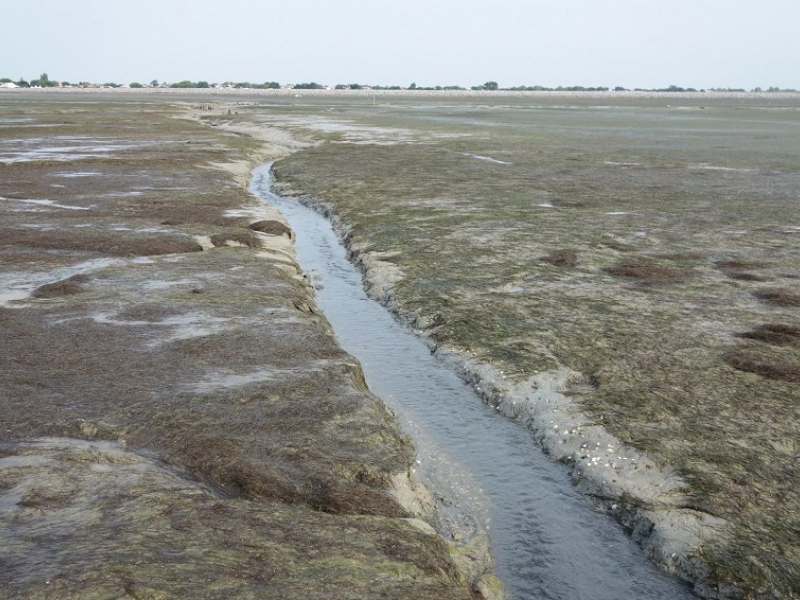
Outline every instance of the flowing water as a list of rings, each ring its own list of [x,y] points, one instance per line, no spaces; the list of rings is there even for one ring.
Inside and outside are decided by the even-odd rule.
[[[251,191],[282,212],[295,232],[298,261],[317,289],[316,304],[323,310],[342,347],[361,362],[369,388],[395,411],[406,432],[413,436],[419,454],[418,477],[436,491],[442,519],[440,530],[444,535],[467,536],[477,531],[488,530],[497,573],[513,598],[545,600],[676,600],[696,598],[687,586],[659,571],[617,523],[597,510],[591,499],[573,490],[566,468],[546,457],[527,431],[488,408],[468,386],[436,360],[424,343],[395,321],[385,308],[365,295],[360,274],[347,260],[345,251],[326,218],[294,201],[271,194],[270,164],[254,169]]]

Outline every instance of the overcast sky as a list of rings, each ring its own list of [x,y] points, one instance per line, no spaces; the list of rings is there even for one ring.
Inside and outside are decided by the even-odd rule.
[[[33,79],[44,73],[57,80],[125,83],[187,80],[338,84],[349,83],[408,86],[459,85],[467,87],[494,80],[504,87],[523,85],[568,85],[657,88],[672,85],[695,88],[776,86],[800,89],[800,34],[800,2],[794,0],[163,0],[0,0],[0,77]]]

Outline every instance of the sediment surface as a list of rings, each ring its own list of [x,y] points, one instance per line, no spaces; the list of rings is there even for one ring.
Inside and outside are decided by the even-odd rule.
[[[550,454],[570,465],[575,484],[626,525],[663,567],[694,582],[707,598],[800,597],[800,473],[797,468],[800,391],[799,120],[797,95],[473,94],[270,93],[60,94],[15,91],[0,97],[0,188],[2,276],[3,397],[2,514],[18,554],[6,549],[0,558],[13,594],[44,595],[55,582],[62,596],[86,588],[150,594],[150,582],[189,595],[210,585],[208,564],[237,566],[219,570],[219,594],[264,595],[264,589],[293,590],[295,572],[302,572],[299,597],[324,597],[321,583],[373,594],[349,580],[382,582],[374,594],[468,596],[440,542],[402,519],[409,514],[386,493],[389,480],[406,472],[412,452],[386,411],[362,389],[359,368],[333,344],[293,263],[290,241],[278,215],[258,212],[244,188],[251,164],[298,150],[275,165],[279,191],[328,212],[365,275],[369,290],[415,330],[495,407],[529,427]],[[232,525],[214,534],[181,530],[182,518]],[[55,540],[75,549],[42,566]],[[187,499],[173,519],[161,500]],[[112,557],[116,570],[94,568],[97,556]],[[359,541],[344,551],[340,526]],[[295,432],[273,424],[287,419],[300,424]],[[340,444],[362,426],[371,433]],[[180,112],[204,126],[173,118]],[[165,531],[186,542],[171,545]]]
[[[417,330],[499,410],[525,423],[554,457],[570,465],[575,483],[618,517],[662,566],[689,580],[707,597],[760,598],[800,595],[800,509],[798,455],[800,388],[800,251],[798,98],[761,95],[727,98],[701,95],[652,98],[613,94],[604,96],[441,98],[437,99],[301,97],[281,103],[258,100],[207,120],[224,128],[283,127],[315,144],[275,164],[278,191],[328,212],[364,272],[371,293]]]
[[[406,479],[415,452],[388,409],[365,389],[359,364],[338,347],[294,261],[291,234],[282,218],[245,191],[250,166],[285,154],[294,143],[288,134],[239,135],[185,118],[208,107],[143,96],[17,93],[0,96],[0,527],[0,598],[104,597],[215,598],[473,598],[487,581],[468,580],[456,567],[444,542],[417,516],[412,489],[397,489]]]

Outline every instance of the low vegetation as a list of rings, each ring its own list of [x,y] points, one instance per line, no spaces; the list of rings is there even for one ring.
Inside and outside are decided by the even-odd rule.
[[[267,151],[260,142],[198,125],[158,98],[21,93],[0,98],[0,372],[0,598],[184,598],[217,597],[323,599],[332,597],[473,599],[482,596],[457,568],[446,544],[425,525],[405,520],[418,514],[392,494],[395,479],[406,475],[414,459],[413,447],[385,406],[366,390],[358,362],[342,351],[313,306],[312,290],[287,261],[285,231],[271,220],[224,216],[245,206],[259,216],[259,204],[224,166],[253,163]],[[91,152],[70,147],[75,140],[93,140]],[[42,156],[59,135],[62,143]]]
[[[401,101],[373,110],[343,103],[326,119],[348,124],[334,133],[313,130],[319,109],[311,105],[242,111],[241,120],[289,116],[295,131],[326,142],[276,163],[276,176],[284,187],[315,196],[331,206],[347,227],[347,242],[358,251],[389,253],[405,277],[393,287],[393,307],[412,323],[422,324],[434,344],[496,367],[515,383],[564,366],[582,375],[569,391],[588,415],[623,441],[676,470],[689,483],[686,504],[728,522],[727,537],[708,541],[701,553],[722,593],[745,599],[800,596],[800,557],[798,439],[800,435],[800,353],[797,342],[800,265],[797,198],[800,157],[792,102],[680,100],[666,105],[660,100],[619,98],[611,108],[603,99],[571,98],[569,107],[541,98],[531,101],[505,97],[490,106],[453,98],[445,108],[421,102],[410,112]],[[372,139],[359,128],[375,127]]]
[[[267,81],[263,83],[255,83],[247,81],[210,83],[204,80],[197,81],[184,80],[162,85],[169,88],[197,89],[216,87],[243,89],[279,89],[283,87],[301,90],[309,90],[333,88],[339,90],[386,90],[453,91],[469,89],[458,85],[440,85],[418,86],[415,82],[407,86],[357,83],[327,85],[311,82],[282,85],[274,81]],[[558,92],[623,92],[627,91],[669,93],[706,92],[692,87],[684,87],[673,84],[662,88],[637,88],[631,89],[620,86],[611,87],[574,85],[564,86],[521,85],[502,87],[495,81],[491,81],[468,87],[473,91]],[[46,73],[30,81],[21,78],[15,82],[6,77],[0,79],[0,84],[13,82],[20,87],[75,87],[67,81],[61,82],[50,80]],[[758,93],[764,92],[773,93],[793,93],[799,90],[771,86],[767,88],[756,87],[748,91]],[[708,91],[734,93],[748,92],[743,88],[709,88]],[[81,82],[78,87],[99,87],[97,83]],[[109,82],[101,85],[105,87],[121,87],[120,84]],[[134,88],[146,87],[135,81],[128,86]],[[159,87],[159,80],[153,80],[148,87]]]

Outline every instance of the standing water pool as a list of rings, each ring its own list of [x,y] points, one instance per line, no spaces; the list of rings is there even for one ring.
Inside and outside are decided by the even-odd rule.
[[[399,324],[383,306],[366,296],[359,273],[346,257],[346,253],[328,221],[321,215],[291,199],[272,194],[270,164],[254,169],[251,191],[283,214],[296,234],[297,259],[317,290],[316,301],[332,326],[341,346],[361,362],[369,389],[393,409],[406,432],[414,438],[418,454],[417,476],[438,494],[442,535],[464,535],[487,530],[497,573],[512,598],[546,600],[677,600],[697,598],[686,585],[660,571],[614,520],[598,511],[592,500],[573,489],[566,468],[546,457],[528,432],[489,408],[458,376],[438,362],[423,342]]]

